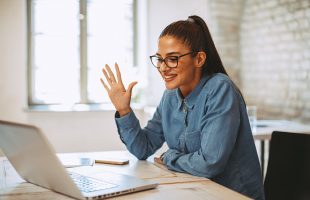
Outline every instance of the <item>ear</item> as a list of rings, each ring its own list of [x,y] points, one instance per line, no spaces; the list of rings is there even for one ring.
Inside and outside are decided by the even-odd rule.
[[[206,61],[206,53],[202,51],[199,51],[196,56],[195,61],[195,65],[196,67],[201,68],[204,64]]]

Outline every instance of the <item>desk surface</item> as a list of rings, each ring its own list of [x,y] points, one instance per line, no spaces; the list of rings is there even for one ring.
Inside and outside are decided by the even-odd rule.
[[[258,120],[257,122],[257,126],[253,131],[253,133],[254,139],[259,140],[269,140],[271,139],[271,135],[273,131],[281,131],[297,133],[306,133],[310,134],[310,125],[304,124],[303,124],[296,122],[284,120]]]
[[[226,199],[232,200],[249,199],[249,198],[222,186],[208,179],[197,177],[182,173],[178,173],[168,170],[163,166],[158,164],[154,164],[152,157],[146,161],[139,161],[126,151],[113,151],[109,152],[80,153],[64,154],[58,155],[63,158],[82,158],[89,157],[94,159],[99,158],[126,158],[130,159],[129,165],[119,166],[104,164],[96,164],[93,166],[88,166],[71,168],[71,170],[87,175],[95,175],[100,178],[100,172],[109,171],[135,176],[144,179],[156,180],[160,185],[155,189],[129,194],[113,198],[114,199],[124,199],[128,200],[133,199],[137,200],[142,199],[176,199],[180,200],[185,199],[207,199],[211,200]],[[0,200],[43,199],[55,199],[60,200],[71,199],[71,198],[23,181],[19,176],[15,174],[15,170],[10,169],[7,173],[5,184],[0,185]],[[3,162],[3,156],[0,160]]]

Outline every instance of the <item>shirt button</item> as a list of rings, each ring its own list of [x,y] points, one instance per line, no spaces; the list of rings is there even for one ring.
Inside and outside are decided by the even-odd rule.
[[[185,114],[187,112],[187,108],[188,107],[184,106],[183,111]]]

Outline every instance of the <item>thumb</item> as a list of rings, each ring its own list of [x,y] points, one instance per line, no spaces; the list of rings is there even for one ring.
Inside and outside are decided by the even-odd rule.
[[[130,83],[128,87],[127,91],[130,97],[131,97],[133,87],[139,82],[136,81],[131,83]]]

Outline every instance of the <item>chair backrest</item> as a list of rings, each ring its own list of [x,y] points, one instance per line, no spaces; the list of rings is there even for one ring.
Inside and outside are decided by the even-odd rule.
[[[264,185],[266,200],[287,200],[285,199],[294,200],[310,200],[310,134],[291,133],[285,132],[273,131],[270,145],[269,158],[265,180]]]

